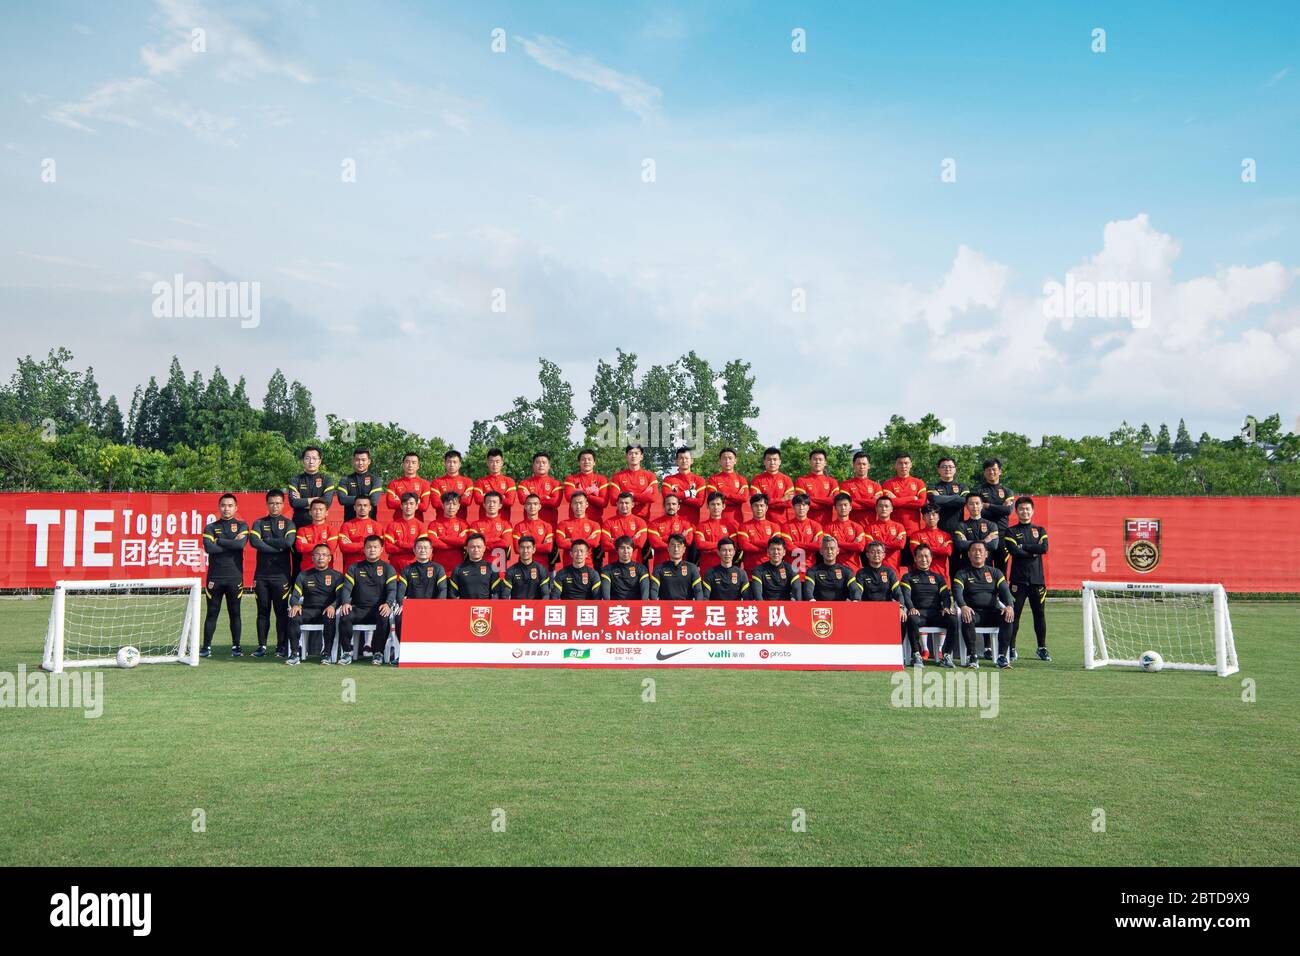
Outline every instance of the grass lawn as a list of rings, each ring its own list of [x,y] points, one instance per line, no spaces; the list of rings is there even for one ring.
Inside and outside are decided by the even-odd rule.
[[[1224,865],[1300,863],[1300,701],[1300,603],[1237,601],[1230,607],[1242,672],[1224,680],[1211,674],[1083,669],[1079,601],[1049,602],[1051,665],[1025,658],[1000,678],[998,717],[984,720],[975,709],[897,709],[889,673],[655,670],[655,702],[642,702],[645,671],[344,668],[229,657],[224,618],[211,659],[196,668],[162,665],[104,671],[105,713],[95,720],[68,709],[0,709],[0,757],[7,800],[0,822],[0,863],[93,865],[550,864],[1084,864]],[[0,600],[0,672],[38,666],[50,600]],[[245,647],[255,644],[252,596],[243,602]],[[1257,703],[1242,702],[1244,678],[1256,681]],[[1105,832],[1093,832],[1094,808],[1105,810]],[[806,833],[791,830],[796,809],[806,813]],[[342,700],[346,679],[355,680],[355,704]],[[192,830],[195,809],[205,812],[206,832]],[[492,829],[496,810],[504,811],[505,832]],[[1022,632],[1019,646],[1032,652],[1032,633]]]

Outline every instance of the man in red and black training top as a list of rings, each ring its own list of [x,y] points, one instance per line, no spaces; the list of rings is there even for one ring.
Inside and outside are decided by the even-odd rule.
[[[448,492],[454,492],[459,496],[461,517],[468,522],[472,520],[469,506],[474,501],[473,482],[469,477],[461,473],[463,461],[461,453],[453,448],[444,453],[444,474],[430,481],[430,501],[438,501]]]
[[[658,499],[659,489],[657,478],[653,472],[642,468],[644,453],[642,447],[638,444],[626,446],[625,453],[628,467],[612,475],[610,482],[615,497],[625,491],[632,493],[634,501],[633,513],[648,522],[650,518],[651,505]]]
[[[652,551],[652,566],[657,566],[669,560],[668,549],[668,539],[674,535],[681,535],[688,550],[694,546],[695,531],[693,522],[680,513],[680,500],[676,494],[670,492],[664,496],[664,514],[654,519],[649,526],[648,536]]]
[[[533,539],[535,559],[549,568],[552,562],[553,549],[555,545],[554,528],[540,518],[541,502],[536,494],[528,493],[523,500],[525,518],[514,526],[516,542],[526,535]]]
[[[601,524],[601,550],[607,561],[615,555],[615,542],[622,537],[628,537],[633,543],[637,560],[641,560],[648,545],[649,531],[647,523],[632,512],[634,502],[630,492],[621,492],[616,501],[616,514],[607,517]]]
[[[678,497],[679,505],[688,509],[687,513],[690,521],[695,522],[707,516],[706,497],[707,480],[702,476],[693,472],[693,456],[690,448],[684,447],[677,449],[675,455],[677,472],[666,476],[661,480],[660,493],[665,502],[668,495],[673,494]]]
[[[900,570],[900,557],[907,542],[907,533],[902,524],[892,519],[893,505],[892,500],[885,494],[876,501],[877,520],[867,527],[867,533],[873,541],[880,541],[885,549],[884,563],[898,574]]]
[[[852,499],[848,493],[842,491],[835,496],[834,503],[835,514],[832,521],[824,527],[823,532],[835,538],[839,546],[838,560],[855,573],[861,568],[861,558],[869,539],[865,527],[850,518]]]
[[[781,471],[781,453],[779,448],[769,446],[763,453],[763,470],[750,481],[751,491],[755,494],[761,493],[768,497],[768,511],[766,517],[777,524],[783,524],[791,514],[790,503],[796,492],[794,480]]]
[[[344,522],[339,528],[336,538],[342,558],[342,566],[346,568],[364,559],[364,541],[373,534],[382,537],[384,528],[372,517],[370,499],[363,496],[356,499],[354,506],[355,517]]]
[[[904,452],[897,455],[894,462],[895,476],[888,479],[882,484],[882,490],[890,496],[893,506],[893,520],[900,522],[909,535],[921,527],[920,509],[928,503],[929,490],[923,480],[911,474],[912,460],[910,454]]]
[[[487,474],[475,480],[472,491],[473,501],[481,511],[486,493],[494,490],[501,496],[501,515],[507,519],[512,518],[512,510],[517,502],[517,483],[503,472],[504,458],[502,451],[498,448],[492,448],[487,452],[486,459]]]
[[[454,569],[464,561],[467,541],[472,534],[472,529],[468,522],[460,515],[460,499],[456,493],[449,491],[442,496],[443,514],[431,520],[425,532],[434,546],[433,560],[445,568]],[[483,535],[477,535],[481,543]]]
[[[713,493],[720,493],[724,500],[723,518],[733,530],[739,528],[744,521],[742,506],[748,502],[751,491],[746,478],[736,470],[737,454],[732,448],[723,448],[719,455],[719,464],[720,470],[709,477],[706,487],[705,507],[707,513],[709,501]],[[701,524],[706,515],[702,511]]]
[[[881,486],[869,476],[871,464],[868,453],[860,450],[854,454],[852,462],[852,477],[840,483],[840,491],[850,495],[852,503],[850,519],[866,527],[876,520],[875,502],[883,493]]]
[[[537,452],[532,459],[532,475],[519,481],[517,494],[525,497],[529,494],[537,495],[540,505],[539,518],[554,529],[557,525],[560,505],[564,497],[564,484],[550,474],[550,454],[545,452]]]
[[[949,579],[949,560],[954,550],[953,539],[949,534],[938,527],[940,511],[937,506],[928,504],[921,509],[923,527],[909,534],[909,544],[913,553],[919,544],[927,544],[931,553],[931,566],[935,572],[941,574],[945,579]]]
[[[838,481],[827,472],[827,454],[824,449],[816,448],[809,454],[809,472],[797,479],[795,483],[798,491],[808,496],[810,504],[809,518],[823,527],[832,520],[834,496],[840,492]]]
[[[242,656],[241,646],[242,622],[239,602],[243,592],[244,569],[243,558],[249,535],[248,525],[237,517],[237,500],[233,494],[225,493],[219,499],[220,518],[208,524],[201,535],[208,561],[205,591],[207,602],[203,641],[200,656],[211,657],[211,647],[223,600],[225,601],[231,636],[231,657]]]
[[[401,504],[402,510],[401,515],[388,523],[383,530],[382,538],[388,558],[397,572],[401,572],[409,564],[415,560],[414,547],[417,541],[429,537],[425,526],[416,516],[418,512],[419,496],[414,490],[403,493]]]
[[[410,450],[404,454],[402,461],[402,476],[389,482],[386,491],[386,502],[392,513],[389,520],[395,520],[402,515],[401,499],[406,492],[414,492],[417,497],[417,507],[415,517],[423,523],[430,504],[430,482],[419,476],[420,458],[416,452]]]
[[[725,497],[720,491],[711,491],[707,499],[708,517],[695,528],[695,545],[699,555],[698,568],[702,573],[717,565],[720,560],[717,550],[718,544],[724,539],[729,539],[738,530],[737,526],[725,517]]]
[[[587,500],[585,494],[579,491],[574,493],[569,503],[570,517],[559,522],[555,531],[556,552],[558,559],[556,567],[563,567],[572,564],[572,549],[575,542],[583,540],[589,547],[588,556],[595,550],[602,540],[601,524],[587,517]]]
[[[317,544],[324,544],[333,550],[337,542],[337,532],[327,522],[328,507],[323,499],[315,499],[309,510],[311,523],[297,529],[294,541],[294,547],[300,563],[306,564],[312,561],[311,552]]]
[[[750,508],[753,518],[744,524],[734,537],[739,541],[745,571],[750,572],[767,558],[767,545],[773,537],[781,534],[782,526],[770,518],[768,495],[762,493],[756,493],[750,497]]]
[[[335,489],[335,499],[344,507],[344,521],[350,521],[356,517],[355,503],[358,498],[364,498],[370,501],[371,507],[370,516],[376,519],[380,502],[384,495],[384,487],[381,479],[370,471],[371,463],[371,455],[368,448],[359,447],[354,449],[352,459],[354,471],[337,482]]]
[[[583,449],[578,456],[578,471],[566,477],[564,484],[564,497],[567,502],[575,492],[582,491],[587,497],[587,516],[597,522],[603,524],[607,515],[606,506],[614,506],[616,496],[612,492],[608,477],[595,471],[595,452],[590,449]]]
[[[810,501],[807,493],[799,492],[792,500],[793,518],[782,528],[782,533],[789,544],[791,564],[802,573],[814,565],[820,553],[821,541],[824,533],[821,524],[810,517]]]
[[[495,569],[507,566],[514,544],[514,533],[511,524],[501,513],[501,495],[495,491],[487,491],[484,496],[482,513],[472,526],[472,530],[482,535],[485,541],[485,556]]]

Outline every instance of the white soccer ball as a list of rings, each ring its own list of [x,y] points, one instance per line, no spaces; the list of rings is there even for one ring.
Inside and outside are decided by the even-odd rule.
[[[117,651],[116,660],[118,666],[124,668],[131,668],[139,664],[140,652],[135,646],[124,646]]]
[[[1163,669],[1164,663],[1163,657],[1157,652],[1152,649],[1141,654],[1139,658],[1140,665],[1143,670],[1149,672],[1157,672]]]

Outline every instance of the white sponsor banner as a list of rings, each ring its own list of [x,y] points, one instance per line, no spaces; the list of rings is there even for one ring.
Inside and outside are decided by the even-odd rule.
[[[633,666],[640,667],[705,665],[715,667],[801,667],[898,668],[901,663],[900,645],[808,644],[737,645],[733,643],[649,644],[593,644],[556,642],[544,644],[440,642],[403,642],[401,649],[402,666],[436,665],[569,666]]]

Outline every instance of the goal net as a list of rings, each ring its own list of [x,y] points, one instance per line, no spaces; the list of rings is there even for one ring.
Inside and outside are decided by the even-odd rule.
[[[1164,668],[1211,671],[1225,677],[1239,670],[1225,590],[1220,584],[1180,584],[1083,582],[1084,643],[1085,667],[1090,669],[1107,665],[1140,666],[1139,658],[1145,651],[1156,651],[1164,658]]]
[[[133,645],[140,652],[139,663],[177,662],[198,665],[201,581],[197,578],[167,580],[61,581],[55,585],[41,668],[56,673],[70,666],[115,666],[120,648]]]

